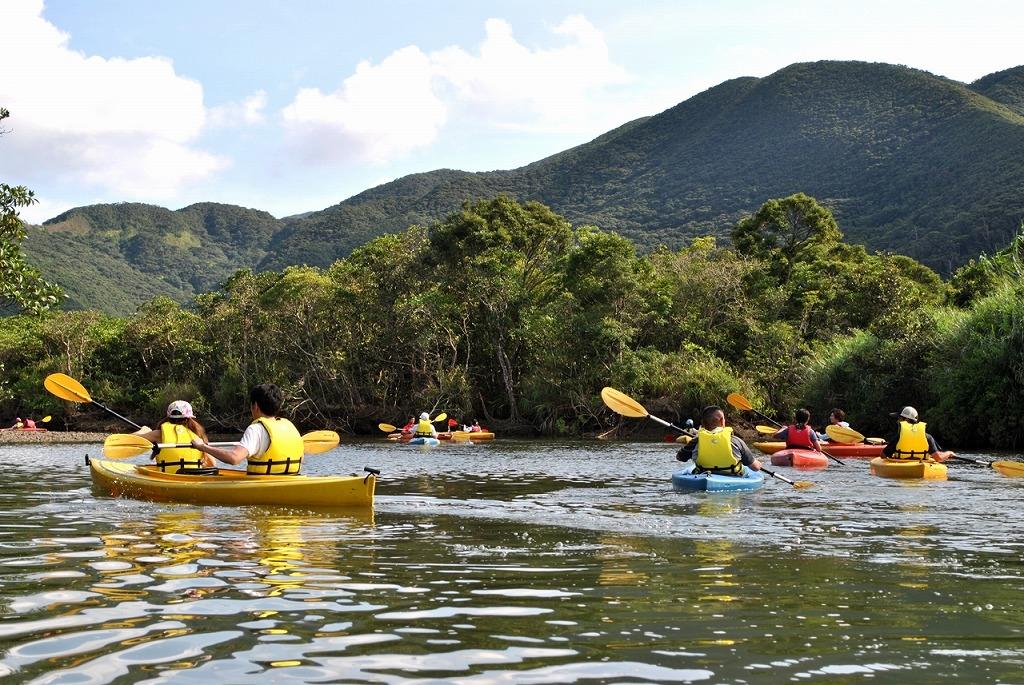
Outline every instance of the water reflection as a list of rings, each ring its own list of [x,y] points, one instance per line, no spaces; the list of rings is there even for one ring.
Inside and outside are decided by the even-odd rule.
[[[869,478],[864,463],[814,473],[815,488],[797,490],[772,482],[759,492],[715,497],[674,493],[668,481],[673,454],[659,445],[496,444],[419,454],[363,444],[313,465],[327,474],[363,462],[383,467],[376,515],[156,504],[96,497],[81,470],[48,471],[44,483],[29,484],[25,453],[7,465],[15,475],[0,511],[1,669],[14,682],[431,682],[774,682],[800,680],[827,682],[1011,682],[1019,676],[1023,535],[1004,521],[1017,504],[1018,484],[982,469],[957,471],[950,481],[916,487]],[[70,462],[70,455],[49,452],[32,456],[36,464]]]

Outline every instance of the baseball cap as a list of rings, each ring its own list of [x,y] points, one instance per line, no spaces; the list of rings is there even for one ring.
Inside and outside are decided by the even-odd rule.
[[[899,414],[895,413],[891,413],[890,416],[902,418],[914,421],[918,421],[918,412],[914,407],[910,406],[905,406]]]
[[[420,416],[420,419],[425,420],[429,419],[429,414],[426,412],[422,412]]]
[[[167,409],[167,416],[170,418],[194,418],[194,413],[191,405],[186,401],[179,400],[171,403]]]

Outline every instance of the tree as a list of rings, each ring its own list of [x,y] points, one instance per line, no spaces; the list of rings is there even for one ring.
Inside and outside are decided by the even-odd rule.
[[[28,206],[36,202],[34,194],[24,186],[11,186],[0,182],[0,311],[14,308],[33,313],[40,313],[57,303],[63,296],[59,287],[44,280],[40,272],[26,262],[20,245],[26,237],[24,225],[19,217],[18,208]],[[10,116],[8,110],[0,107],[0,121]]]
[[[813,198],[801,192],[785,198],[767,200],[755,214],[740,221],[732,231],[732,240],[738,253],[769,261],[775,265],[775,275],[782,284],[788,283],[795,264],[799,262],[815,261],[826,253],[842,239],[842,235],[830,210],[822,206]]]

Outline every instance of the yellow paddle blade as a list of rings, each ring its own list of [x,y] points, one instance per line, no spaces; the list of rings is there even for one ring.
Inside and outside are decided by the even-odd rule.
[[[772,435],[779,431],[780,429],[776,427],[764,425],[758,425],[755,427],[758,433],[766,435]]]
[[[468,432],[462,431],[454,431],[451,435],[451,439],[457,441],[464,441],[472,439],[472,434]]]
[[[838,443],[847,444],[852,444],[859,443],[864,441],[864,436],[858,432],[850,428],[838,425],[830,425],[826,427],[826,432],[830,439]]]
[[[1016,477],[1024,476],[1024,463],[1012,461],[995,461],[990,465],[1000,473],[1007,476]]]
[[[67,375],[60,373],[54,373],[47,376],[44,380],[44,386],[47,391],[56,396],[67,401],[85,403],[93,402],[88,392],[79,382]]]
[[[796,488],[801,489],[812,487],[815,485],[813,482],[805,481],[796,481],[792,483]]]
[[[747,398],[738,393],[730,393],[727,397],[727,402],[732,406],[737,409],[745,411],[749,411],[753,408]]]
[[[396,432],[398,429],[394,426],[390,424],[384,423],[379,423],[378,428],[382,431],[388,433]]]
[[[604,387],[601,392],[602,401],[613,411],[624,416],[636,418],[648,418],[648,411],[641,405],[629,396],[614,388],[610,387]]]
[[[305,454],[317,454],[329,451],[338,445],[340,441],[340,437],[335,431],[325,430],[318,430],[306,434],[302,436]]]
[[[126,434],[112,434],[105,439],[103,450],[105,456],[114,459],[119,459],[128,458],[140,455],[153,450],[154,445],[146,439],[138,435]]]
[[[443,412],[434,418],[433,417],[432,422],[434,422],[443,421],[447,419],[447,414]]]
[[[42,418],[40,422],[42,423],[46,423],[50,421],[51,421],[52,417],[49,415],[48,415],[43,418]]]

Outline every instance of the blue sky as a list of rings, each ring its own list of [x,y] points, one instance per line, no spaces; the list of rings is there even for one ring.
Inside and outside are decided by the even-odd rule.
[[[0,63],[11,65],[0,79],[0,105],[12,110],[0,143],[0,181],[30,186],[41,202],[21,213],[24,219],[38,223],[70,207],[100,202],[143,201],[176,209],[198,201],[216,201],[264,209],[277,216],[322,209],[370,187],[407,174],[441,168],[480,170],[513,168],[579,144],[631,119],[656,113],[731,77],[767,75],[793,62],[848,58],[903,64],[966,82],[1024,62],[1017,33],[1024,24],[1024,3],[983,0],[972,2],[643,2],[387,2],[220,0],[156,2],[125,0],[4,0],[0,5]]]

